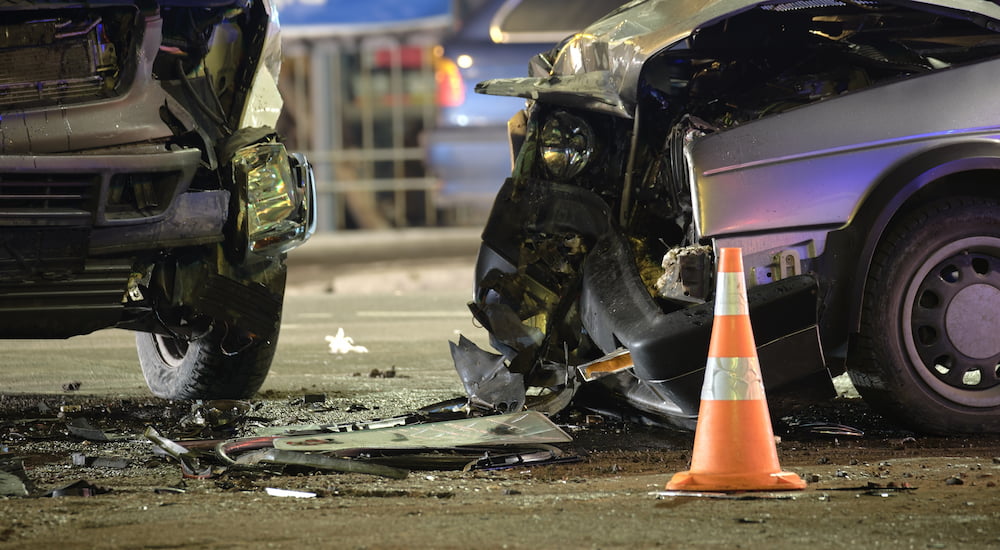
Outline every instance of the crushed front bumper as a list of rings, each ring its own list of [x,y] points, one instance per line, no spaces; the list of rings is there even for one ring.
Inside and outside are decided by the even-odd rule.
[[[667,311],[654,300],[641,277],[629,243],[612,220],[607,205],[596,194],[578,187],[535,180],[519,187],[509,180],[500,192],[485,230],[476,271],[476,291],[471,308],[491,333],[492,344],[510,360],[511,370],[527,372],[522,355],[537,350],[537,346],[525,345],[526,336],[534,330],[513,331],[498,310],[518,310],[521,303],[534,297],[513,294],[510,290],[538,284],[546,278],[531,275],[546,266],[531,265],[522,245],[532,235],[579,235],[589,248],[574,273],[575,281],[550,290],[562,297],[553,301],[546,315],[552,318],[568,310],[565,300],[575,301],[582,333],[606,355],[625,349],[631,354],[634,382],[617,391],[640,410],[674,417],[673,423],[692,427],[698,410],[703,375],[711,332],[714,302]],[[817,285],[812,277],[801,276],[751,288],[748,297],[765,387],[775,389],[808,379],[811,385],[824,378],[832,391],[819,344],[816,316]],[[490,282],[500,279],[533,278],[530,284],[495,285]],[[535,335],[536,343],[549,336]]]

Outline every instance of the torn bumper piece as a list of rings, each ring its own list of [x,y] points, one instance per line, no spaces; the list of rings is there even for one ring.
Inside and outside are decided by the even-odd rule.
[[[581,316],[591,338],[604,350],[613,351],[620,345],[629,350],[636,375],[662,397],[676,404],[685,415],[697,415],[714,313],[714,301],[666,313],[654,302],[639,276],[625,240],[620,234],[609,232],[602,237],[585,261],[581,299]],[[798,276],[775,283],[751,288],[748,292],[748,301],[765,384],[772,387],[800,377],[803,369],[815,370],[822,362],[816,326],[816,281],[812,277]]]
[[[531,235],[575,234],[591,244],[575,275],[579,283],[548,289],[577,300],[582,331],[605,355],[605,362],[612,361],[613,354],[627,350],[629,358],[616,361],[633,365],[604,366],[618,372],[600,378],[601,382],[641,411],[673,419],[669,423],[693,429],[698,409],[713,319],[714,301],[666,312],[654,299],[640,275],[630,244],[614,223],[605,202],[591,191],[570,185],[534,180],[517,185],[509,179],[499,194],[485,231],[476,269],[475,301],[470,306],[491,333],[491,343],[508,358],[510,371],[525,372],[525,357],[538,349],[523,345],[521,337],[498,312],[513,311],[534,297],[515,292],[527,284],[495,285],[494,280],[523,281],[531,277],[532,268],[520,241]],[[826,377],[831,396],[834,392],[823,359],[817,328],[817,282],[810,276],[799,276],[751,288],[747,293],[765,386],[771,390],[804,378]],[[554,316],[567,305],[555,302],[548,314]]]

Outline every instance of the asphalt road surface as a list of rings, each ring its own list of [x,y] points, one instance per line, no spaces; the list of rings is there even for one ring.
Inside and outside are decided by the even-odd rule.
[[[461,384],[452,365],[448,342],[463,334],[486,345],[485,332],[474,325],[465,304],[469,297],[469,291],[446,290],[396,291],[398,284],[386,293],[305,292],[292,288],[287,295],[276,357],[262,391],[283,393],[302,390],[317,392],[344,390],[339,385],[345,380],[353,385],[356,373],[367,378],[373,369],[395,369],[397,377],[382,381],[380,391],[399,392],[408,396],[401,408],[414,406],[417,396],[426,392],[428,399],[459,395]],[[79,393],[144,398],[148,393],[136,357],[133,332],[111,329],[66,340],[18,340],[0,341],[3,351],[0,387],[5,392],[30,393],[61,393],[64,384],[79,382]],[[336,335],[340,329],[358,345],[367,348],[367,353],[331,354],[326,337]],[[373,276],[369,273],[357,277],[366,285]],[[412,285],[413,277],[400,280]]]
[[[262,391],[284,392],[309,388],[332,389],[341,378],[395,366],[400,379],[390,382],[409,394],[434,388],[433,395],[453,395],[462,389],[451,363],[448,343],[461,333],[487,347],[485,332],[474,324],[466,305],[471,296],[477,231],[465,229],[448,229],[439,231],[413,230],[396,233],[350,233],[318,236],[290,254],[288,286],[276,359]],[[64,384],[80,382],[80,393],[133,397],[149,395],[138,366],[132,332],[112,329],[63,340],[1,340],[0,392],[33,393],[60,393]],[[338,329],[369,350],[367,354],[331,355],[325,337],[336,334]]]
[[[672,474],[688,468],[692,435],[575,413],[558,419],[574,440],[563,447],[573,462],[498,470],[420,469],[399,480],[370,475],[306,471],[230,471],[204,479],[184,479],[175,461],[154,453],[141,431],[151,425],[176,438],[195,403],[172,403],[150,398],[137,365],[131,333],[109,330],[63,341],[3,341],[0,375],[0,463],[22,462],[34,489],[30,497],[0,497],[0,548],[712,548],[1000,548],[1000,443],[995,436],[926,437],[897,429],[875,415],[859,399],[839,399],[826,403],[772,407],[782,467],[808,480],[807,489],[790,493],[729,495],[728,499],[661,494]],[[293,259],[279,348],[270,375],[243,422],[273,425],[315,422],[331,423],[393,417],[463,393],[447,345],[461,334],[488,348],[487,334],[473,323],[464,303],[470,298],[475,234],[454,232],[443,235],[381,235],[376,241],[320,242]],[[68,423],[81,417],[117,436],[109,443],[74,437]],[[851,425],[858,435],[831,436],[791,428],[810,420]],[[331,353],[326,338],[340,330],[368,352]],[[79,480],[91,496],[44,497],[45,492]],[[267,488],[307,492],[316,498],[284,498],[267,493]],[[93,458],[126,459],[127,468],[96,467]],[[309,408],[305,396],[323,395],[322,408]]]

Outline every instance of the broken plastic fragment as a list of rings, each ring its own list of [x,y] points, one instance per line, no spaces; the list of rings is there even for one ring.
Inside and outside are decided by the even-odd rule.
[[[268,495],[273,496],[280,497],[303,498],[316,498],[318,494],[310,492],[289,490],[268,487],[264,489]]]
[[[202,428],[218,428],[230,425],[250,411],[251,406],[249,402],[234,400],[214,400],[203,402],[199,400],[192,403],[191,412],[179,421],[179,426],[189,428],[193,427]]]
[[[89,457],[82,453],[72,453],[71,459],[74,466],[83,466],[97,468],[122,469],[127,468],[131,463],[130,459],[118,457]]]
[[[291,437],[279,437],[274,440],[274,448],[286,450],[311,451],[344,451],[352,449],[413,449],[446,448],[482,445],[527,445],[572,441],[571,437],[542,414],[534,411],[526,411],[517,413],[411,425],[407,426],[333,434],[319,434]]]
[[[458,344],[449,342],[455,367],[465,387],[471,405],[480,408],[505,412],[522,410],[525,400],[525,388],[522,374],[510,372],[505,364],[503,356],[484,351],[462,335],[460,335]]]
[[[348,422],[336,424],[307,424],[272,427],[262,427],[255,431],[258,436],[281,436],[304,435],[329,432],[351,432],[361,430],[367,430],[391,427],[417,423],[425,418],[423,415],[411,414],[406,416],[360,422]]]
[[[537,326],[530,326],[523,321],[518,313],[508,305],[503,303],[488,303],[474,306],[478,309],[473,311],[474,315],[487,327],[496,340],[494,346],[508,358],[512,358],[519,353],[525,353],[538,347],[544,340],[544,334]]]
[[[157,445],[168,454],[179,460],[191,457],[191,452],[186,448],[169,439],[162,437],[156,429],[149,425],[144,433],[145,437]]]
[[[806,423],[799,423],[791,425],[789,430],[799,432],[799,436],[809,434],[814,435],[838,437],[864,437],[864,431],[853,427],[840,424],[821,422],[810,422]]]
[[[160,435],[152,426],[148,426],[144,434],[145,437],[154,443],[164,452],[176,459],[181,465],[183,477],[190,478],[204,479],[212,476],[213,471],[211,466],[203,467],[199,462],[192,451],[177,443]]]
[[[21,460],[14,461],[0,461],[0,496],[28,496],[32,489],[32,485],[25,471]]]
[[[95,427],[84,417],[79,417],[73,419],[67,426],[68,431],[73,435],[82,439],[100,442],[108,442],[122,440],[128,436],[112,435],[107,433]]]
[[[498,470],[530,465],[542,465],[581,461],[581,457],[573,455],[569,456],[564,455],[563,451],[555,447],[544,445],[539,448],[519,449],[513,449],[509,452],[487,452],[480,458],[466,466],[464,470]]]
[[[62,486],[52,490],[45,494],[46,497],[81,496],[89,497],[110,492],[110,489],[99,487],[85,480],[80,480],[70,484]]]
[[[585,381],[589,382],[597,379],[606,376],[629,369],[633,367],[633,362],[630,354],[627,349],[619,349],[596,360],[577,366],[577,370]]]
[[[368,353],[368,349],[364,346],[355,345],[353,339],[345,334],[343,328],[338,328],[336,336],[327,335],[325,338],[329,345],[330,353],[335,354],[343,354],[351,352],[364,353]]]
[[[405,479],[409,474],[408,470],[358,460],[327,456],[326,455],[282,450],[272,448],[243,456],[236,460],[238,464],[246,464],[262,463],[298,466],[349,473],[360,473],[374,475],[396,479]]]

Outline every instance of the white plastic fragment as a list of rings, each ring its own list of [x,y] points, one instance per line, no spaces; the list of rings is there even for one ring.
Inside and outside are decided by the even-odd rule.
[[[351,352],[364,353],[368,353],[368,349],[364,346],[354,345],[353,338],[345,335],[343,328],[339,328],[335,336],[328,335],[324,338],[329,343],[330,353],[335,354],[343,354]]]
[[[281,497],[304,498],[313,498],[317,497],[317,493],[290,490],[268,487],[264,489],[268,495],[272,496]]]

